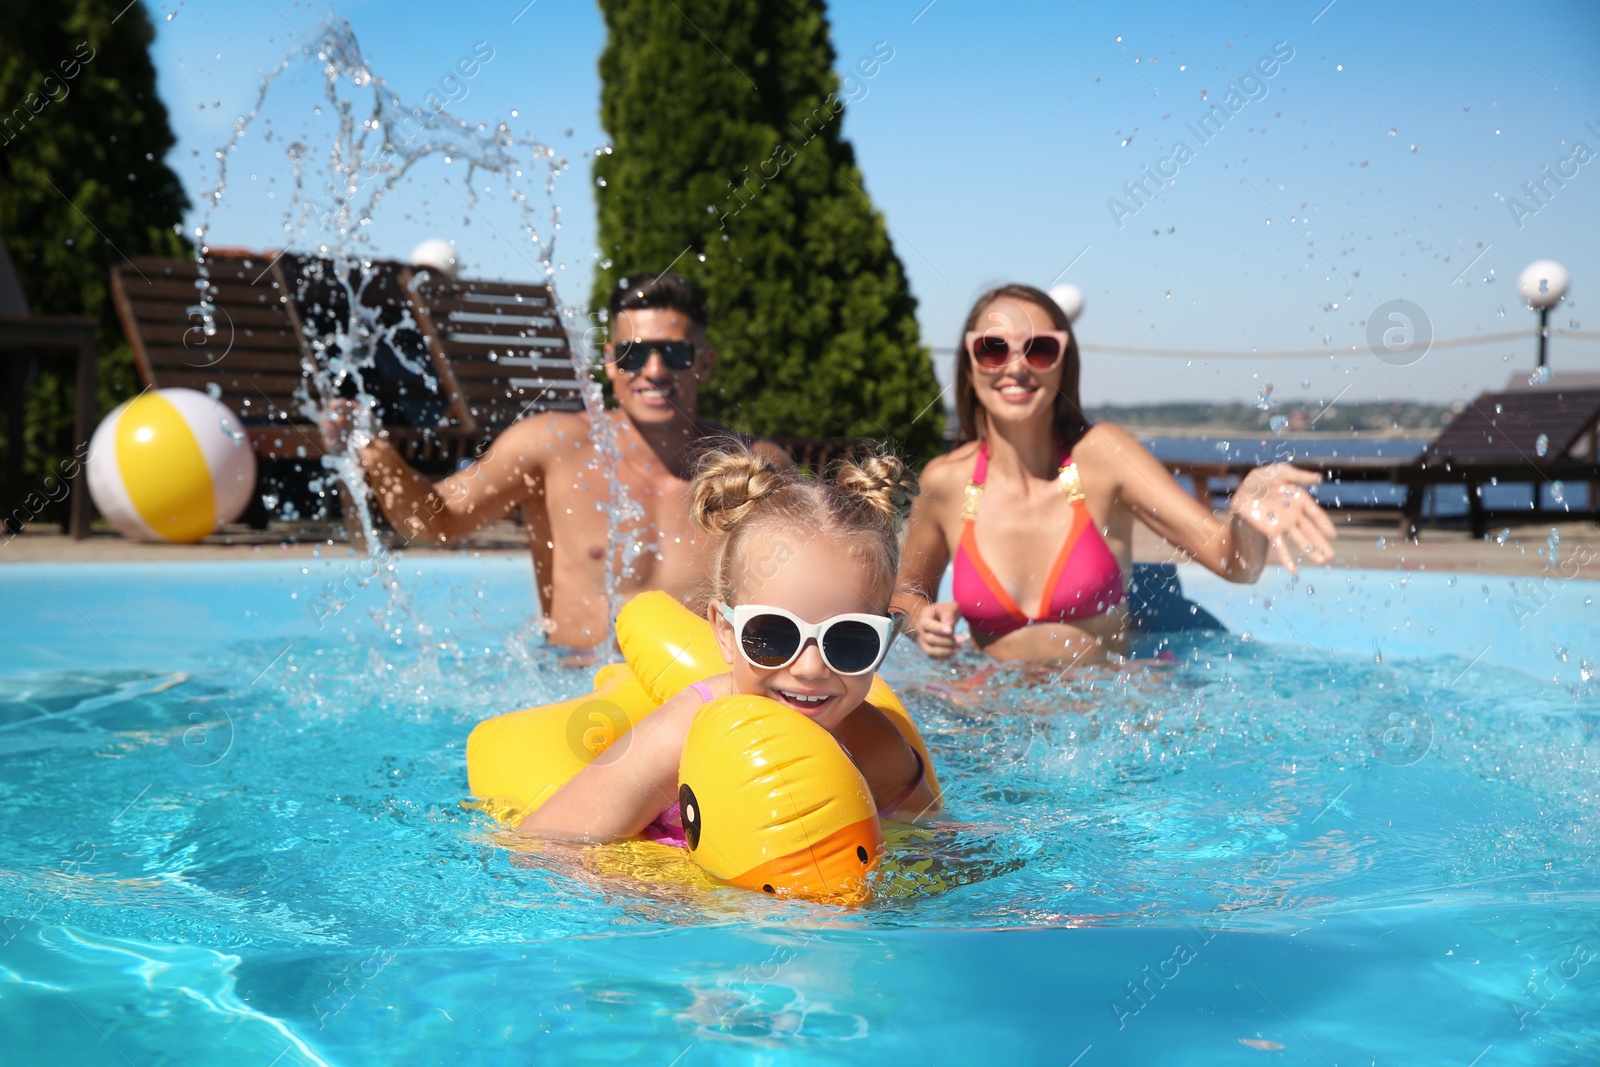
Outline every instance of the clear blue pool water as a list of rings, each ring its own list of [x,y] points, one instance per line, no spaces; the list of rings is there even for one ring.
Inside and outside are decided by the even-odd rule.
[[[218,565],[3,567],[0,579],[0,1021],[8,1063],[670,1063],[1547,1064],[1600,1062],[1600,695],[1595,692],[1596,582],[1327,571],[1241,591],[1184,570],[1185,588],[1230,630],[1145,636],[1141,651],[1166,657],[1062,680],[991,671],[975,660],[938,670],[901,648],[885,671],[919,717],[947,791],[951,822],[894,847],[877,902],[855,911],[641,883],[601,873],[605,850],[533,857],[504,847],[485,819],[463,808],[465,736],[480,718],[585,690],[586,675],[560,669],[527,626],[532,593],[526,561],[453,559],[401,565],[410,608],[396,611],[350,559]],[[352,602],[329,615],[340,586]]]

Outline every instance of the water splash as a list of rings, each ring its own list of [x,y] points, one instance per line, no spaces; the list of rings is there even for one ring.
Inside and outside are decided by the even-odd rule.
[[[402,331],[418,329],[403,301],[377,299],[381,271],[372,242],[379,205],[427,160],[458,169],[442,179],[470,215],[482,215],[479,199],[497,183],[517,214],[522,236],[546,279],[554,279],[554,235],[560,228],[560,209],[554,197],[556,181],[570,164],[542,142],[514,133],[505,122],[472,124],[431,101],[428,107],[407,103],[369,65],[349,23],[333,17],[304,45],[292,50],[264,77],[250,110],[235,120],[228,140],[212,153],[217,162],[216,184],[202,191],[203,217],[193,230],[197,267],[197,302],[189,311],[203,333],[216,332],[216,291],[207,264],[214,217],[228,189],[230,160],[249,137],[269,143],[285,139],[262,114],[275,85],[289,72],[311,66],[320,74],[323,103],[313,109],[319,127],[287,142],[281,153],[292,177],[292,190],[282,220],[285,247],[309,251],[297,280],[301,302],[311,301],[303,326],[311,351],[298,395],[300,415],[316,423],[334,398],[353,395],[355,403],[348,449],[323,458],[323,464],[348,490],[357,535],[366,546],[368,568],[388,592],[390,604],[379,620],[397,642],[409,617],[423,646],[429,644],[430,628],[410,611],[399,588],[394,555],[383,548],[377,533],[357,452],[380,431],[375,401],[366,384],[380,352],[389,353],[431,389],[436,385],[427,358],[414,358],[397,339]],[[586,357],[572,345],[574,368],[594,423],[602,471],[619,457]],[[559,302],[555,301],[567,330],[584,311]]]

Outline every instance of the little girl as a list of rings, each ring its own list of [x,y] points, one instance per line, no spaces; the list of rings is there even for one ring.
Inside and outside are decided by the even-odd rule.
[[[677,801],[679,766],[687,733],[701,704],[734,693],[767,697],[811,718],[834,736],[861,772],[883,816],[915,820],[937,807],[921,757],[883,713],[864,699],[896,633],[896,620],[888,614],[898,568],[899,532],[917,488],[913,473],[887,455],[837,465],[830,480],[810,480],[751,450],[708,455],[692,484],[691,516],[702,529],[721,536],[713,561],[708,615],[730,671],[685,689],[652,713],[523,820],[518,829],[528,835],[606,839],[640,836],[684,846]]]

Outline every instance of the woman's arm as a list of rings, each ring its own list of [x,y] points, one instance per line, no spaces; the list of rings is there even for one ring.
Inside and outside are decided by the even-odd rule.
[[[936,459],[924,473],[923,493],[913,501],[892,607],[905,613],[909,620],[908,634],[914,638],[925,653],[936,658],[944,658],[953,654],[957,647],[954,630],[960,614],[954,602],[934,602],[951,554],[940,519],[941,510],[947,505],[937,466],[942,462]]]
[[[1252,470],[1232,497],[1228,522],[1221,521],[1180,486],[1164,466],[1124,429],[1111,424],[1099,424],[1090,432],[1098,465],[1111,463],[1120,474],[1119,497],[1134,514],[1157,533],[1209,569],[1232,582],[1255,582],[1265,565],[1269,546],[1291,573],[1297,573],[1294,549],[1318,563],[1328,562],[1333,553],[1327,539],[1337,536],[1330,519],[1303,487],[1319,481],[1321,476],[1279,464]]]
[[[700,696],[692,691],[678,694],[620,738],[518,825],[518,833],[531,836],[607,840],[636,836],[661,812],[677,801],[679,768],[688,731],[701,704]]]

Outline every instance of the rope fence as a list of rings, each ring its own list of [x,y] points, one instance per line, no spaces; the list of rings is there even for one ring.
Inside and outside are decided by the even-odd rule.
[[[1178,358],[1208,360],[1302,359],[1372,355],[1370,349],[1360,345],[1298,349],[1208,350],[1143,348],[1088,342],[1080,338],[1079,345],[1083,351],[1147,358]],[[1533,342],[1538,339],[1538,329],[1530,329],[1469,337],[1434,340],[1427,350],[1467,347],[1516,341]],[[1600,331],[1552,331],[1549,339],[1552,345],[1559,341],[1600,341]],[[956,348],[935,346],[930,349],[935,354],[954,354]]]

